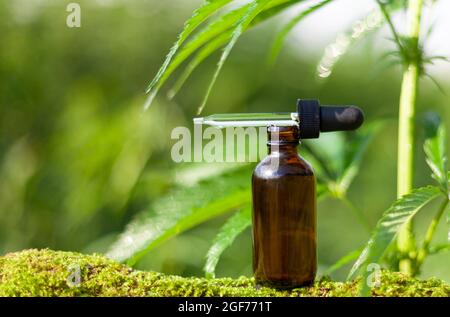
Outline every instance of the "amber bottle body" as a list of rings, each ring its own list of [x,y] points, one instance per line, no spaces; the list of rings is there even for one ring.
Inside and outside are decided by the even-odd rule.
[[[297,147],[299,143],[297,127],[268,127],[268,134],[269,155],[258,164],[252,176],[253,220],[253,267],[256,283],[281,288],[292,288],[311,284],[314,280],[317,268],[316,249],[316,181],[314,173],[310,165],[297,154]]]

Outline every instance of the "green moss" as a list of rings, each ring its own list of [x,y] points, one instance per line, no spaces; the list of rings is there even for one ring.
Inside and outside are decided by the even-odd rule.
[[[8,254],[0,258],[0,296],[355,296],[357,292],[357,282],[336,282],[323,278],[310,287],[295,289],[291,291],[281,291],[264,287],[256,288],[252,278],[242,277],[237,279],[225,278],[214,279],[192,278],[165,275],[160,273],[137,271],[127,266],[119,264],[100,255],[87,255],[71,252],[64,252],[48,250],[26,250],[21,252]],[[381,285],[373,291],[373,295],[378,296],[450,296],[450,285],[436,279],[432,279],[424,281],[408,278],[399,273],[384,271],[381,277]],[[81,279],[79,284],[73,285],[77,271],[79,269]]]

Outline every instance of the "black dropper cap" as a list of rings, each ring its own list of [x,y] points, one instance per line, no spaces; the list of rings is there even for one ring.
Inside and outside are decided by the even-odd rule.
[[[354,130],[361,126],[364,120],[364,116],[362,111],[360,108],[353,106],[320,106],[319,100],[313,100],[299,99],[297,102],[297,107],[299,122],[299,133],[301,139],[307,139],[318,138],[321,132],[341,131]]]

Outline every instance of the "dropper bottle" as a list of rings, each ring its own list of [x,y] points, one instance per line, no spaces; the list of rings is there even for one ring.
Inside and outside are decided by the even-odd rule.
[[[279,288],[292,288],[313,284],[317,268],[317,224],[316,179],[312,166],[298,154],[297,148],[301,139],[319,138],[320,132],[355,130],[363,123],[364,118],[361,110],[353,106],[321,106],[317,100],[297,100],[297,112],[242,114],[219,114],[194,119],[195,124],[206,124],[218,127],[267,126],[268,140],[268,154],[256,167],[252,176],[252,194],[253,210],[252,214],[253,260],[253,269],[256,283]]]

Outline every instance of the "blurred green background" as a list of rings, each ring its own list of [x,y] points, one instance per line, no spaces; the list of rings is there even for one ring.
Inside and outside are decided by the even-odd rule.
[[[163,91],[149,110],[143,113],[144,89],[159,67],[186,19],[201,1],[172,0],[168,1],[78,1],[82,9],[82,28],[67,28],[66,23],[68,1],[2,1],[0,8],[0,254],[27,248],[45,248],[91,252],[104,252],[134,215],[176,185],[184,172],[204,174],[208,164],[174,164],[170,158],[171,130],[180,125],[190,126],[220,55],[216,54],[197,69],[185,87],[174,100],[169,101]],[[401,67],[380,68],[383,35],[371,36],[351,47],[351,51],[338,63],[331,77],[325,81],[317,80],[316,69],[326,42],[351,26],[351,21],[334,17],[339,26],[332,26],[327,34],[299,26],[290,38],[273,70],[263,67],[271,36],[283,19],[283,14],[245,34],[227,62],[204,113],[275,111],[292,111],[297,98],[319,98],[323,104],[355,104],[363,108],[368,121],[387,117],[387,123],[370,146],[361,170],[350,190],[349,196],[369,217],[373,224],[396,197],[396,130]],[[219,218],[189,231],[157,247],[138,264],[139,268],[183,275],[201,275],[205,255],[215,234],[225,218]],[[343,204],[326,198],[319,205],[319,263],[322,270],[348,252],[362,246],[369,236]],[[251,275],[251,234],[247,230],[224,255],[218,267],[217,276]],[[450,130],[449,97],[428,80],[422,79],[417,112],[438,111]],[[450,257],[449,253],[427,258],[422,277],[435,276],[450,281]],[[422,148],[423,134],[418,128],[415,186],[431,183]],[[428,224],[434,205],[419,215],[418,229]],[[445,92],[450,91],[449,71],[436,75]],[[435,242],[446,242],[448,225],[441,223]],[[333,274],[336,279],[345,278],[349,266]],[[328,13],[324,13],[315,19],[323,19]],[[348,6],[348,1],[336,6]]]

